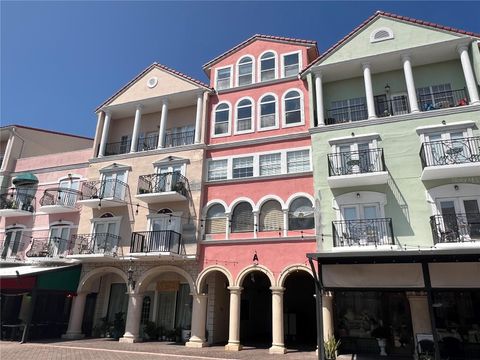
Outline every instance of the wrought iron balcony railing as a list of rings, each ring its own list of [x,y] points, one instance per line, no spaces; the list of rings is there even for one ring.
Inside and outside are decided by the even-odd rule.
[[[188,198],[189,191],[190,191],[188,179],[184,176],[177,172],[168,172],[170,173],[159,174],[155,174],[143,175],[139,177],[138,190],[138,194],[145,194],[160,193],[165,192],[174,191]]]
[[[64,239],[57,237],[44,237],[42,238],[35,238],[32,240],[32,244],[30,248],[26,253],[26,257],[44,258],[63,257],[69,254],[70,240]]]
[[[328,162],[329,176],[335,176],[357,174],[378,172],[385,171],[385,163],[383,153],[383,149],[379,148],[375,149],[371,149],[358,151],[343,152],[327,154]]]
[[[432,231],[433,239],[435,244],[442,243],[452,243],[470,241],[480,241],[480,213],[466,213],[464,214],[453,214],[435,215],[430,217],[430,224]]]
[[[35,210],[36,197],[31,193],[35,193],[36,189],[26,188],[11,188],[5,192],[0,195],[0,209],[7,209],[27,211],[33,213]]]
[[[138,137],[137,147],[136,152],[145,151],[157,149],[158,145],[158,134],[152,134],[154,135],[149,135],[142,137]]]
[[[372,245],[376,246],[381,245],[394,245],[393,227],[391,218],[378,218],[374,219],[345,220],[332,222],[333,240],[333,244],[335,247],[358,246],[363,246]]]
[[[39,202],[41,206],[53,206],[55,205],[72,208],[75,207],[77,200],[83,200],[82,194],[79,190],[67,188],[52,188],[45,190],[43,195]]]
[[[98,180],[85,182],[82,184],[82,188],[81,192],[82,200],[93,199],[98,199],[111,198],[116,199],[121,201],[125,200],[127,194],[128,188],[128,184],[116,179],[109,179],[107,180]]]
[[[364,120],[368,118],[367,106],[365,102],[364,104],[354,105],[327,110],[327,117],[325,121],[327,125],[342,123],[350,122],[355,121]]]
[[[72,254],[79,254],[83,255],[88,254],[102,254],[116,256],[120,256],[119,251],[121,252],[121,246],[119,248],[120,236],[115,235],[108,233],[95,233],[93,234],[78,234],[72,236],[72,245],[71,250]]]
[[[420,156],[423,168],[431,166],[435,166],[470,163],[480,163],[480,137],[469,137],[460,139],[426,142],[421,145]]]
[[[410,113],[410,108],[409,104],[408,97],[404,95],[400,96],[396,96],[392,98],[388,99],[384,99],[376,98],[375,101],[375,109],[377,117],[382,117],[398,115]]]
[[[180,254],[181,250],[181,241],[182,239],[181,234],[171,230],[163,230],[159,231],[132,232],[130,252],[132,253],[165,252],[169,252],[177,254]]]
[[[195,133],[194,129],[190,131],[186,131],[175,133],[167,133],[165,136],[165,147],[175,147],[179,146],[190,145],[194,143]]]
[[[105,151],[104,155],[107,156],[115,155],[120,154],[124,154],[130,152],[131,143],[130,139],[119,142],[106,143]]]
[[[457,90],[448,90],[435,92],[421,93],[417,93],[417,98],[420,111],[426,111],[454,107],[467,105],[469,104],[469,100],[466,89],[459,89]]]

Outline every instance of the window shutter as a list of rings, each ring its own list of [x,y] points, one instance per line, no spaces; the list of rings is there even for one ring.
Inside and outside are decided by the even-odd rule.
[[[235,208],[233,212],[232,221],[232,232],[246,232],[253,231],[254,225],[254,219],[252,210],[252,206],[247,202],[243,202],[238,204]]]
[[[283,229],[283,214],[280,203],[274,200],[268,200],[262,207],[260,213],[260,231],[278,231]]]

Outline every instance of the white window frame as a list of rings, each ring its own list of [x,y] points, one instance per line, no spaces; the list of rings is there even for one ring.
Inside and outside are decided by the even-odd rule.
[[[298,126],[301,126],[305,124],[304,107],[304,98],[303,93],[300,89],[296,88],[290,88],[283,93],[282,98],[282,127],[286,128]],[[300,102],[301,121],[296,123],[288,124],[286,122],[286,105],[285,107],[286,96],[290,91],[295,91],[299,93],[300,94],[299,98]]]
[[[67,241],[67,243],[64,247],[65,250],[68,249],[68,242],[72,234],[72,230],[73,222],[68,221],[68,222],[64,221],[60,222],[59,221],[57,222],[51,223],[49,227],[49,245],[52,246],[52,244],[50,244],[50,242],[52,238],[52,231],[55,227],[55,229],[63,228],[68,229],[68,233],[65,240]],[[59,248],[58,244],[55,244],[54,247],[55,251],[54,256],[57,256]]]
[[[213,158],[207,160],[207,170],[204,178],[206,182],[216,182],[228,180],[246,180],[260,177],[264,178],[289,175],[304,174],[312,171],[312,151],[310,146],[303,146],[303,147],[284,149],[279,149],[255,153],[249,153],[232,156],[225,156]],[[303,150],[309,150],[309,160],[310,170],[307,171],[287,173],[287,153]],[[281,174],[260,176],[260,155],[276,154],[277,153],[281,153]],[[238,158],[243,158],[246,157],[253,157],[253,177],[233,178],[233,159]],[[220,160],[227,160],[227,179],[211,180],[208,179],[208,167],[211,162]]]
[[[255,103],[252,97],[242,97],[236,102],[234,112],[235,110],[234,119],[234,135],[241,134],[251,133],[255,131]],[[249,100],[251,103],[251,128],[248,130],[238,130],[238,109],[239,103],[244,100]]]
[[[115,230],[116,230],[114,234],[111,234],[119,237],[122,218],[122,216],[111,216],[113,217],[109,217],[101,218],[103,217],[94,218],[90,219],[91,225],[90,235],[95,233],[95,228],[98,223],[108,223],[113,222],[111,223],[116,223]]]
[[[276,51],[272,50],[266,50],[259,55],[258,60],[257,82],[259,83],[273,81],[279,78],[278,75],[278,55]],[[262,56],[268,52],[272,52],[274,55],[274,78],[268,80],[262,81],[261,77],[262,73]]]
[[[252,155],[247,155],[249,156],[244,156],[234,157],[232,160],[232,179],[236,179],[251,178],[255,176],[255,167],[256,169],[255,162],[255,157]],[[251,159],[252,176],[246,176],[234,177],[233,170],[234,170],[235,160],[239,161],[240,160],[245,160],[247,159]],[[243,167],[240,169],[248,169],[251,167]]]
[[[229,65],[227,66],[219,67],[215,69],[215,78],[214,80],[215,88],[217,91],[221,91],[231,89],[233,86],[233,75],[234,77],[233,70],[233,65]],[[225,69],[229,69],[230,71],[229,87],[227,88],[219,89],[217,88],[218,80],[218,76],[219,70],[223,70]]]
[[[370,35],[370,42],[373,43],[380,42],[392,39],[394,39],[394,35],[392,30],[390,28],[386,27],[381,27],[372,31]],[[385,31],[388,33],[388,37],[381,38],[379,39],[375,39],[375,35],[381,31]]]
[[[287,53],[285,53],[281,54],[281,78],[292,78],[297,77],[303,68],[302,56],[302,52],[303,51],[299,50],[298,51],[294,51]],[[297,74],[295,75],[285,76],[285,57],[289,55],[293,55],[294,54],[298,54],[298,67],[299,69]]]
[[[209,159],[207,163],[207,168],[206,181],[219,181],[226,180],[228,179],[229,167],[229,163],[228,159]],[[217,179],[210,179],[209,174],[210,176],[210,164],[214,163],[215,162],[219,162],[222,161],[226,161],[225,171],[226,175],[225,178]]]
[[[336,220],[343,220],[343,214],[342,209],[346,207],[350,207],[368,205],[379,205],[379,218],[385,218],[385,207],[387,203],[387,198],[385,193],[376,192],[370,191],[360,191],[356,192],[351,192],[337,196],[332,201],[332,207],[336,212]]]
[[[16,224],[6,227],[4,233],[4,241],[6,240],[7,232],[13,231],[17,232],[20,231],[21,233],[17,251],[13,256],[11,253],[12,247],[12,243],[10,243],[7,252],[5,259],[9,259],[16,258],[17,254],[21,253],[21,247],[23,239],[23,237],[25,237],[24,233],[26,229],[26,225]],[[27,246],[24,246],[23,250],[26,250]],[[2,251],[3,253],[3,249],[2,247]]]
[[[222,101],[215,105],[216,106],[212,109],[211,120],[211,138],[217,138],[221,137],[230,136],[231,134],[231,128],[232,110],[232,106],[230,102],[226,101]],[[227,129],[228,127],[227,133],[215,134],[215,130],[216,112],[218,107],[223,104],[224,104],[228,105],[229,109],[228,119],[227,124],[228,124]]]
[[[292,150],[286,151],[285,156],[286,169],[286,173],[291,174],[303,173],[307,172],[312,171],[312,152],[308,149],[299,149],[295,150]],[[302,171],[298,172],[289,172],[288,169],[288,154],[291,153],[303,151],[307,151],[308,150],[309,169],[309,170]]]
[[[270,176],[281,175],[282,173],[282,153],[279,151],[274,153],[260,154],[258,156],[259,161],[259,166],[258,170],[259,176]],[[263,175],[261,174],[262,166],[261,162],[261,158],[265,156],[269,156],[271,155],[280,155],[279,168],[279,173],[275,174]]]
[[[255,62],[255,58],[253,55],[247,54],[239,58],[237,62],[236,63],[236,67],[235,86],[237,87],[242,86],[247,86],[252,85],[256,83],[256,77],[255,68],[256,70]],[[239,83],[240,77],[240,73],[239,69],[241,64],[239,62],[248,57],[251,61],[252,70],[251,75],[251,83],[249,84],[240,85]]]
[[[270,92],[262,95],[259,99],[257,105],[257,131],[266,131],[270,130],[279,129],[279,107],[280,109],[278,98],[279,97],[275,94]],[[261,127],[261,109],[262,99],[266,97],[267,96],[273,96],[275,100],[275,124],[274,126],[266,127]]]

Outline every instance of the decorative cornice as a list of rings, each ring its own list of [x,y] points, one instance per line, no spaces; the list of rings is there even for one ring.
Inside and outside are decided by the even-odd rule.
[[[225,149],[230,148],[247,146],[265,144],[269,143],[282,141],[297,140],[303,138],[309,138],[309,132],[301,132],[299,133],[290,134],[275,136],[237,141],[230,142],[218,144],[208,145],[207,149],[210,150]]]
[[[214,246],[218,245],[233,244],[231,243],[239,244],[246,243],[244,244],[252,243],[259,244],[265,242],[265,243],[286,242],[316,242],[316,235],[304,235],[303,238],[300,236],[290,237],[286,237],[278,238],[280,237],[272,238],[239,239],[217,240],[203,240],[199,242],[202,245]]]

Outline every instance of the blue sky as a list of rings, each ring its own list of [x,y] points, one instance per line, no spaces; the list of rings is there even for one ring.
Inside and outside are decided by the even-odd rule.
[[[480,2],[399,2],[347,2],[343,1],[331,2],[199,2],[85,2],[55,1],[15,2],[1,1],[1,103],[0,120],[2,125],[13,123],[79,134],[93,137],[96,123],[95,108],[141,71],[153,62],[159,62],[207,82],[201,67],[204,63],[254,34],[258,33],[317,40],[320,51],[325,50],[378,10],[382,10],[480,33]]]

